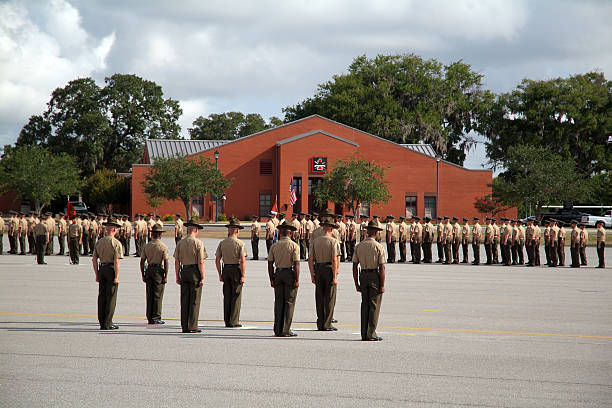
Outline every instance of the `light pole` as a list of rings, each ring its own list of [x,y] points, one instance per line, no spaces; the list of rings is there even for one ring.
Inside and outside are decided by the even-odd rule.
[[[439,212],[439,165],[441,158],[439,155],[436,155],[436,217],[440,217]]]
[[[214,196],[210,198],[213,199],[214,199],[215,203],[215,215],[214,213],[215,222],[217,221],[217,217],[219,213],[218,202],[218,200],[216,196]],[[215,167],[218,171],[218,161],[220,154],[218,150],[215,150],[214,154],[215,162]]]
[[[218,162],[219,156],[220,154],[218,150],[217,149],[214,153],[215,163],[216,169],[218,169]]]

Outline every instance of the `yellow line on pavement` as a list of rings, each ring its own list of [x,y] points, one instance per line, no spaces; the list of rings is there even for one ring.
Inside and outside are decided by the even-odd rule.
[[[462,333],[487,334],[517,335],[524,336],[533,336],[556,337],[592,339],[612,339],[612,336],[585,335],[581,334],[550,333],[496,330],[461,329],[445,328],[411,327],[402,326],[379,326],[378,329],[391,329],[407,331]],[[25,316],[56,317],[98,318],[96,314],[76,314],[46,313],[0,312],[0,315]],[[114,318],[121,319],[147,320],[145,316],[122,316],[118,315]],[[243,323],[256,324],[271,324],[274,322],[268,321],[243,321]],[[313,326],[317,323],[309,322],[293,322],[294,325]],[[361,325],[351,324],[337,324],[338,327],[357,328]],[[210,319],[199,319],[199,321],[210,322],[222,322],[222,320]],[[180,320],[180,318],[169,318],[165,317],[164,320]]]

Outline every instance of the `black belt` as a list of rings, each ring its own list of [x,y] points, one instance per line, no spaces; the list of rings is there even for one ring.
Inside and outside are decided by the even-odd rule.
[[[114,263],[100,263],[100,267],[103,267],[114,266]]]
[[[363,272],[374,273],[378,273],[378,269],[361,269],[362,274]]]
[[[321,263],[315,263],[315,266],[330,266],[333,264],[330,262],[325,262]]]
[[[278,272],[291,271],[292,273],[293,269],[293,268],[276,268],[276,271]]]
[[[162,266],[162,264],[148,264],[148,267],[157,267],[161,268]]]
[[[191,268],[197,268],[198,266],[198,264],[190,264],[188,265],[182,265],[182,269]]]
[[[238,264],[225,264],[222,266],[226,267],[224,266],[233,267],[237,267],[240,265]]]

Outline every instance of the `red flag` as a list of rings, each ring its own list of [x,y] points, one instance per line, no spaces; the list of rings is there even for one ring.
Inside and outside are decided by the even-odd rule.
[[[76,215],[76,211],[70,201],[68,201],[67,205],[66,214],[68,218],[68,220],[70,220]]]
[[[278,212],[276,198],[273,206],[271,210],[272,215],[273,214],[277,214]]]

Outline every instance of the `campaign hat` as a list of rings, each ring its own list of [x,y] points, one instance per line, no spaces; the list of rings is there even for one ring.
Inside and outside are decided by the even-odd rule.
[[[230,228],[234,228],[243,229],[244,227],[240,225],[240,224],[239,220],[235,218],[231,218],[229,221],[229,223],[225,225],[225,227]]]
[[[108,227],[115,227],[120,228],[121,226],[122,225],[118,224],[116,218],[112,217],[109,220],[103,223],[103,226]]]
[[[202,229],[203,227],[202,225],[198,223],[192,218],[187,222],[183,224],[186,227],[193,227],[198,229]]]
[[[283,220],[277,227],[277,229],[287,229],[292,231],[296,231],[298,229],[286,220]]]
[[[319,226],[324,227],[330,227],[336,229],[340,228],[339,227],[339,225],[333,222],[328,222],[326,221],[319,224],[321,225]]]
[[[370,220],[372,221],[369,221],[366,227],[366,229],[371,230],[381,231],[383,230],[375,220]]]
[[[164,233],[165,231],[163,227],[158,224],[156,224],[152,227],[151,231],[155,233],[155,232],[160,233]]]

